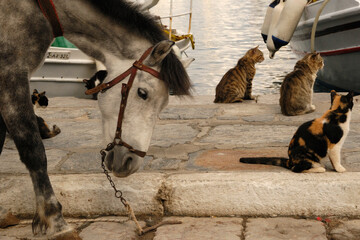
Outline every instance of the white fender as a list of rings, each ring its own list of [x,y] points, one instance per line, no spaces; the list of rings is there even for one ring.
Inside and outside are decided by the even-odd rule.
[[[307,5],[308,0],[287,0],[283,9],[280,16],[279,20],[274,29],[271,36],[273,43],[274,43],[275,51],[279,50],[281,47],[287,45],[290,41],[299,22],[306,5]]]
[[[265,43],[267,42],[267,39],[270,25],[273,11],[275,6],[279,3],[277,0],[273,0],[269,5],[266,12],[263,24],[261,28],[261,34]]]
[[[272,13],[271,22],[269,28],[268,36],[272,36],[274,32],[276,26],[280,18],[280,16],[285,5],[284,0],[280,0],[280,1],[274,8]],[[268,37],[267,40],[267,47],[269,51],[269,56],[271,59],[273,58],[276,51],[277,51],[273,42],[272,37]]]

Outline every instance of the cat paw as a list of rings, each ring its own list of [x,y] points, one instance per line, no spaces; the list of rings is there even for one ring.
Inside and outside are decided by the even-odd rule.
[[[340,173],[342,173],[346,171],[346,169],[342,166],[341,165],[336,167],[335,166],[335,170]]]
[[[56,135],[60,133],[61,133],[61,132],[60,128],[56,125],[53,125],[53,133]]]

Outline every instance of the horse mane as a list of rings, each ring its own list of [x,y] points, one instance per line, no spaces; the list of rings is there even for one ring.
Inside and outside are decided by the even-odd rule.
[[[154,45],[159,42],[167,39],[167,38],[155,18],[155,17],[145,12],[140,10],[140,5],[130,3],[124,0],[88,0],[91,4],[105,15],[113,19],[117,23],[129,29],[136,34],[148,40]],[[190,79],[184,67],[173,51],[172,51],[163,59],[160,73],[160,77],[168,86],[174,95],[189,95],[191,86]]]

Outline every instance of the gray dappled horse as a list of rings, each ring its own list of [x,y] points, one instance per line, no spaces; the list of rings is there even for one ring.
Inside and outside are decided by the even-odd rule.
[[[104,63],[108,71],[107,82],[111,80],[123,72],[150,47],[154,46],[153,50],[143,63],[160,72],[161,81],[146,72],[138,71],[128,98],[128,102],[123,120],[122,139],[137,149],[146,152],[149,146],[156,118],[161,110],[167,105],[169,88],[177,95],[189,95],[190,81],[182,64],[171,50],[173,42],[167,41],[160,28],[152,16],[141,11],[139,7],[131,5],[122,0],[53,0],[57,15],[65,37],[90,56]],[[53,235],[70,230],[62,215],[61,205],[55,196],[47,172],[47,161],[30,98],[29,77],[44,60],[44,56],[54,37],[52,26],[41,11],[36,0],[16,0],[12,1],[0,1],[0,149],[0,154],[3,147],[5,135],[7,129],[15,143],[22,161],[29,171],[33,184],[36,197],[36,211],[33,221],[33,232],[40,235],[44,234]],[[106,141],[111,142],[114,138],[121,97],[121,83],[99,95],[99,106],[102,114],[103,130]],[[108,156],[106,162],[108,168],[118,177],[126,177],[139,169],[143,159],[122,146],[116,146]]]

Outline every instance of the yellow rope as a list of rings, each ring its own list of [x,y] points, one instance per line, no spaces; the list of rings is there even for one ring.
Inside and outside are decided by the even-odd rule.
[[[195,43],[194,36],[191,34],[180,35],[176,35],[172,33],[171,36],[171,40],[174,41],[178,41],[183,39],[187,39],[187,38],[189,39],[191,43],[192,49],[195,49]],[[167,34],[169,34],[169,30],[164,29],[163,31]]]

